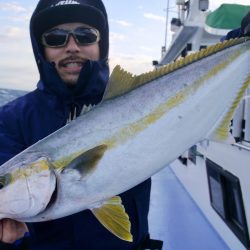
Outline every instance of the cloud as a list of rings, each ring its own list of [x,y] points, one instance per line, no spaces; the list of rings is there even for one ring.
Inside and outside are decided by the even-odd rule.
[[[146,52],[153,52],[154,50],[154,48],[145,46],[140,46],[139,49]]]
[[[7,11],[13,11],[17,13],[24,12],[25,12],[28,10],[19,4],[17,3],[1,3],[0,6],[0,10]]]
[[[20,22],[27,24],[29,21],[31,16],[34,9],[34,7],[30,5],[25,7],[20,4],[16,2],[11,2],[13,3],[0,3],[0,11],[1,19],[3,19],[2,25],[3,24],[14,22],[20,24]]]
[[[6,19],[12,22],[28,22],[30,19],[31,14],[30,13],[26,13],[24,14],[20,15],[22,14],[11,16],[6,17]]]
[[[133,26],[132,25],[132,24],[128,22],[121,20],[117,20],[116,22],[121,25],[127,27]]]
[[[6,29],[6,36],[12,38],[18,38],[23,37],[27,35],[27,31],[18,27],[10,27]]]
[[[28,38],[28,31],[24,29],[17,27],[16,27],[12,26],[14,27],[9,27],[5,28],[4,33],[3,31],[0,35],[0,43],[3,43],[7,44],[13,41],[14,42],[16,43],[16,39],[14,38],[24,39]]]
[[[149,56],[145,56],[140,54],[128,54],[116,53],[115,56],[112,56],[111,54],[110,61],[110,66],[111,70],[117,65],[119,65],[127,71],[137,75],[151,70],[153,69],[152,62],[153,58]]]
[[[110,19],[110,22],[112,22],[120,25],[124,27],[129,27],[133,25],[133,24],[128,22],[124,20],[118,20]]]
[[[2,61],[0,63],[0,69],[1,67],[0,76],[0,88],[20,89],[25,90],[30,90],[34,89],[39,78],[38,71],[36,67],[35,61],[33,58],[32,52],[29,53],[25,50],[19,49],[19,53],[17,52],[19,47],[16,47],[14,53],[6,52],[3,56],[3,52],[1,50],[1,57]],[[22,59],[25,58],[25,60]],[[18,53],[18,57],[17,54]]]
[[[162,16],[157,15],[150,13],[144,13],[143,15],[145,18],[154,20],[164,22],[167,20]]]
[[[117,33],[113,32],[110,32],[110,41],[113,42],[118,41],[122,41],[126,40],[126,36],[125,36],[122,34]]]

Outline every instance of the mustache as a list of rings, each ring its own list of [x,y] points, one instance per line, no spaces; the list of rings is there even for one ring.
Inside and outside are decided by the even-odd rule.
[[[84,63],[88,60],[90,59],[80,57],[78,56],[72,55],[70,56],[69,56],[63,59],[58,62],[58,65],[61,66],[65,65],[66,63],[74,61],[75,62],[79,62]]]

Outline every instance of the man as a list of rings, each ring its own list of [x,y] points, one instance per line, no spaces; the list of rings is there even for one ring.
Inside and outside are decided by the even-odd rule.
[[[40,0],[32,16],[30,24],[30,32],[33,49],[40,75],[40,79],[36,90],[0,108],[0,165],[34,143],[60,128],[80,114],[84,105],[96,104],[101,101],[109,76],[108,60],[109,38],[109,31],[106,10],[101,0]],[[147,218],[149,207],[149,201],[151,181],[148,180],[121,195],[126,211],[129,215],[132,226],[133,242],[131,243],[120,240],[103,227],[93,216],[90,211],[86,211],[53,221],[38,223],[27,224],[5,219],[0,222],[0,240],[8,244],[2,245],[0,249],[8,248],[13,249],[28,249],[22,245],[25,240],[15,242],[29,230],[29,242],[31,250],[100,250],[114,250],[137,249],[148,235],[148,223]]]

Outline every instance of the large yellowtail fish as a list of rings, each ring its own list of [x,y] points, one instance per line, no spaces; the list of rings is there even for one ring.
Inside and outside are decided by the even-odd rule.
[[[228,132],[230,120],[245,90],[250,82],[250,39],[243,38],[220,43],[161,68],[145,74],[134,76],[122,70],[118,66],[112,73],[109,84],[102,103],[56,132],[30,147],[4,164],[0,168],[0,218],[11,218],[26,222],[35,222],[55,219],[75,213],[89,208],[99,221],[109,230],[123,240],[132,241],[129,218],[124,209],[121,199],[116,195],[131,188],[147,179],[175,159],[191,146],[205,139],[232,142],[231,138]]]

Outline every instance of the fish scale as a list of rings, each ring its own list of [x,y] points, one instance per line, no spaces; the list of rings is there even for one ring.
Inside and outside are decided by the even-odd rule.
[[[28,171],[29,166],[41,167],[47,164],[47,177],[43,180],[49,183],[51,177],[56,176],[56,187],[52,184],[47,192],[56,192],[56,198],[51,201],[49,196],[44,195],[37,207],[38,214],[31,213],[27,208],[24,218],[14,214],[10,218],[33,222],[60,218],[89,208],[100,222],[109,230],[123,240],[132,241],[128,216],[124,210],[121,199],[116,195],[129,189],[150,177],[174,160],[191,146],[205,139],[211,139],[224,143],[232,143],[234,139],[230,136],[228,127],[232,115],[250,82],[250,42],[248,38],[241,38],[220,43],[156,70],[137,76],[125,71],[118,66],[114,70],[110,78],[102,103],[96,106],[62,128],[35,144],[1,166],[0,170],[1,176],[0,180],[16,171],[21,162],[22,172],[26,173],[26,181],[31,183],[28,188],[36,190],[35,181],[31,181],[35,173]],[[7,205],[15,198],[7,196],[9,190],[13,189],[13,183],[6,183],[0,191],[0,199],[9,199]],[[0,207],[0,215],[8,214],[8,205]],[[17,178],[15,183],[21,179]]]

